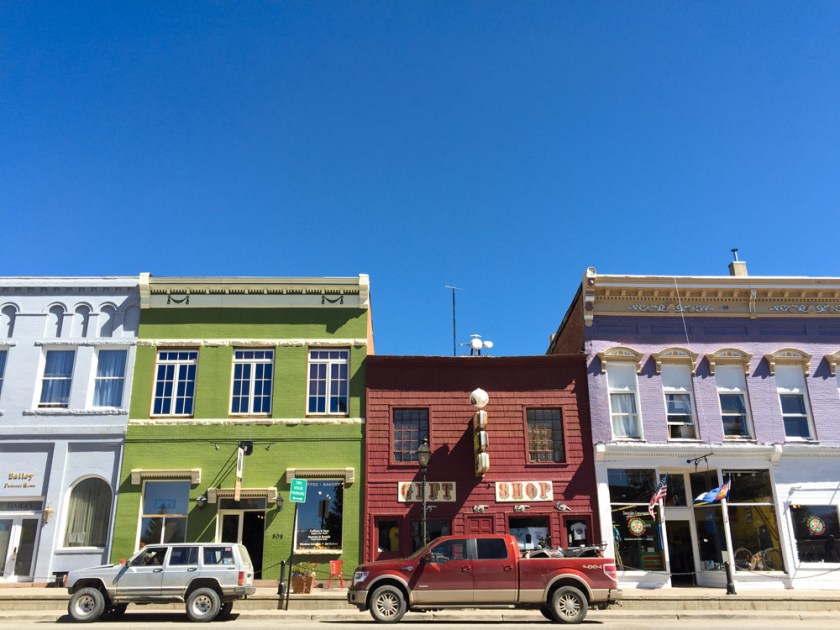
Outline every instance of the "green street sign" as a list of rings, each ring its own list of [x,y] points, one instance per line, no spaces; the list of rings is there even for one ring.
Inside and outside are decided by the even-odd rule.
[[[290,502],[301,503],[306,501],[307,487],[307,479],[293,478],[291,481],[291,487],[289,496]]]

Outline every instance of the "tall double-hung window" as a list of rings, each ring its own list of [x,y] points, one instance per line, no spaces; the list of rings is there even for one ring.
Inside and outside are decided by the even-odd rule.
[[[806,386],[803,369],[799,366],[789,365],[791,366],[776,366],[775,371],[776,383],[780,402],[786,438],[791,439],[813,439],[813,434]]]
[[[126,373],[126,364],[127,350],[99,350],[97,358],[97,369],[95,379],[93,407],[122,407],[123,395]]]
[[[158,352],[153,402],[153,415],[168,416],[191,416],[194,410],[195,386],[198,352],[193,350],[163,350]]]
[[[641,438],[641,426],[638,402],[636,371],[635,365],[631,363],[612,363],[607,366],[607,381],[609,392],[609,402],[613,437],[618,438]]]
[[[744,367],[740,365],[722,365],[715,368],[715,379],[720,407],[724,438],[729,439],[750,439],[752,435],[752,427]]]
[[[271,415],[274,351],[267,349],[242,350],[234,350],[233,367],[233,380],[231,404],[231,414],[240,415]]]
[[[696,439],[697,435],[693,399],[693,391],[690,365],[680,364],[661,365],[661,377],[666,410],[667,422],[670,439]]]
[[[187,516],[189,509],[189,501],[190,481],[145,481],[143,491],[142,511],[140,522],[139,542],[141,546],[162,543],[177,543],[186,541],[187,521]]]
[[[528,445],[528,462],[533,463],[561,463],[565,461],[565,455],[562,416],[561,410],[554,408],[527,409]]]
[[[69,403],[75,354],[75,350],[47,350],[46,355],[39,402],[39,408],[67,408]]]
[[[307,413],[312,414],[339,415],[346,415],[349,410],[348,400],[349,384],[349,350],[343,349],[321,349],[310,350],[309,357],[308,401]]]

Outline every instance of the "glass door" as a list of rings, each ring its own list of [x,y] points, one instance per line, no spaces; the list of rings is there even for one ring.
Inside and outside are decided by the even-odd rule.
[[[32,577],[32,571],[38,528],[39,518],[30,518],[17,517],[0,519],[0,582],[29,581]]]

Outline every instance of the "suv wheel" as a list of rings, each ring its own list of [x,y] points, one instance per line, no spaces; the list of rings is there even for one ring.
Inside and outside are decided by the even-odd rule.
[[[186,602],[186,612],[189,619],[196,622],[207,622],[211,621],[218,615],[221,606],[219,596],[217,592],[211,588],[199,588],[188,595]]]
[[[103,613],[105,606],[105,599],[102,593],[98,589],[91,587],[85,587],[75,592],[71,597],[68,604],[68,612],[75,621],[82,622],[92,622],[97,620]]]

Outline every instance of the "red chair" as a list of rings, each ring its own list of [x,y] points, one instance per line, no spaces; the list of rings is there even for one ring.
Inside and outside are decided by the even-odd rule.
[[[338,577],[339,583],[341,588],[344,588],[343,580],[341,572],[342,570],[343,561],[339,560],[329,560],[330,573],[327,588],[331,588],[331,582],[334,577]]]

